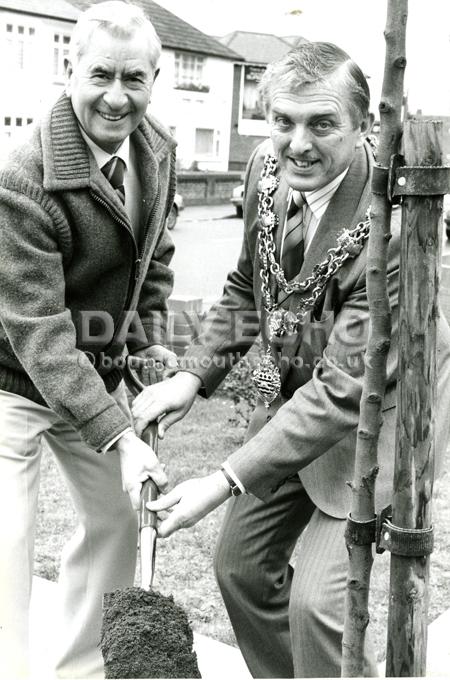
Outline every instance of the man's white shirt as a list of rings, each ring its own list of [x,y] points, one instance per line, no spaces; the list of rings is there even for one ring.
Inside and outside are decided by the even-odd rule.
[[[141,212],[140,210],[142,193],[139,179],[137,161],[135,151],[128,136],[114,154],[110,154],[102,149],[80,128],[81,133],[87,145],[91,151],[100,169],[114,156],[121,158],[125,164],[124,182],[125,194],[125,210],[130,220],[132,227],[137,239],[139,234]]]
[[[304,253],[306,253],[316,232],[321,219],[327,209],[330,202],[334,194],[342,182],[348,171],[348,167],[344,171],[325,186],[315,190],[302,192],[305,202],[303,206],[303,225]],[[292,201],[298,205],[303,201],[296,200],[300,192],[290,189],[287,197],[288,205],[288,211]],[[287,217],[283,227],[282,245],[283,244],[286,231]]]

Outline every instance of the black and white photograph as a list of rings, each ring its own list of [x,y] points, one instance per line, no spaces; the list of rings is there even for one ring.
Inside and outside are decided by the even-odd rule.
[[[109,0],[0,0],[0,605],[0,680],[100,680],[104,678],[202,678],[209,680],[276,678],[450,677],[450,83],[445,74],[450,61],[450,2],[444,0]]]

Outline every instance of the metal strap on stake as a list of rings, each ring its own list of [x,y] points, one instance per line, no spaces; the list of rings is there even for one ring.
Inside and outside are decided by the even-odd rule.
[[[381,528],[381,533],[379,537],[377,551],[387,549],[393,554],[408,557],[424,557],[432,553],[434,545],[434,536],[433,527],[425,529],[406,529],[398,527],[392,524],[390,520],[386,519]]]
[[[390,504],[371,520],[363,521],[354,520],[349,513],[347,517],[347,524],[345,534],[346,542],[351,545],[367,545],[376,542],[376,551],[381,554],[387,549],[393,554],[410,557],[423,557],[432,553],[434,545],[434,536],[433,527],[425,529],[407,529],[398,527],[392,524],[392,508]]]
[[[397,154],[391,156],[389,168],[376,165],[374,165],[371,189],[373,193],[380,195],[387,196],[390,203],[399,204],[402,196],[435,196],[450,193],[450,166],[405,166],[403,156]]]
[[[396,172],[395,183],[393,187],[393,196],[435,196],[447,194],[450,190],[450,167],[444,166],[406,166],[397,168]]]

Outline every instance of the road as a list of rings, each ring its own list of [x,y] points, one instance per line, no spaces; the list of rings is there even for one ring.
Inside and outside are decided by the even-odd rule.
[[[181,213],[175,228],[171,233],[176,249],[172,264],[175,274],[174,296],[181,295],[190,295],[203,298],[204,308],[208,307],[220,297],[227,274],[235,266],[240,250],[243,231],[243,221],[235,216],[234,206],[197,206],[188,207]]]
[[[181,213],[175,228],[171,233],[176,247],[176,251],[172,264],[175,274],[174,296],[181,295],[190,295],[203,298],[204,308],[207,308],[220,297],[227,274],[235,266],[240,250],[243,231],[243,221],[235,216],[234,208],[230,204],[220,206],[189,206]],[[443,255],[450,256],[450,242],[443,233]],[[446,197],[446,206],[450,208],[449,197]]]

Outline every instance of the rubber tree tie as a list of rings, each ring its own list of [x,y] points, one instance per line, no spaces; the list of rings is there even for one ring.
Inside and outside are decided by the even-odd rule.
[[[371,185],[371,190],[373,194],[385,196],[391,204],[396,204],[400,203],[400,198],[395,195],[394,190],[397,170],[404,165],[404,157],[400,154],[394,154],[390,156],[389,167],[385,167],[377,165],[373,166],[373,171]]]
[[[369,545],[375,541],[376,533],[376,525],[377,519],[375,515],[373,519],[365,521],[358,521],[353,519],[348,513],[345,534],[345,540],[348,545]]]
[[[388,190],[389,174],[389,168],[385,167],[382,167],[378,165],[374,165],[371,186],[371,190],[373,194],[382,195],[386,195]]]

